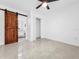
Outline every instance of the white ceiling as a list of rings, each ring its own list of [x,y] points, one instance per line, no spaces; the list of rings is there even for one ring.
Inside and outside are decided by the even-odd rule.
[[[42,7],[37,10],[34,8],[40,4],[41,3],[37,0],[1,0],[0,3],[0,5],[6,6],[10,8],[17,9],[15,10],[20,10],[26,12],[26,10],[34,11],[37,15],[38,14],[42,15],[46,13],[47,12],[48,13],[49,11],[49,13],[54,11],[55,10],[59,10],[57,9],[63,8],[74,5],[75,4],[79,4],[79,0],[60,0],[56,2],[49,3],[50,9],[51,10],[48,10],[44,8],[42,8]]]

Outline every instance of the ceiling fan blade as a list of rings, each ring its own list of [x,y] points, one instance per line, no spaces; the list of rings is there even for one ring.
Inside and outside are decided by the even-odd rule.
[[[36,9],[37,9],[43,5],[41,4],[37,6]]]
[[[45,7],[49,10],[50,9],[48,5]]]

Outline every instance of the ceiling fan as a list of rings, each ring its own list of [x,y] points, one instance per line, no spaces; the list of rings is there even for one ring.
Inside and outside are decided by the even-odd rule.
[[[36,7],[36,9],[37,9],[42,6],[47,8],[49,10],[50,9],[48,5],[48,3],[57,1],[59,0],[37,0],[43,3],[41,3],[41,4]]]

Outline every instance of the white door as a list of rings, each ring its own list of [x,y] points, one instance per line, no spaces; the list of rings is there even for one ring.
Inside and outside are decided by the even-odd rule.
[[[41,22],[39,18],[36,18],[36,38],[39,39],[41,38]]]

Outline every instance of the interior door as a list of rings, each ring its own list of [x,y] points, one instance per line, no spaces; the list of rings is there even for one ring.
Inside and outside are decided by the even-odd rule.
[[[40,39],[41,37],[41,22],[39,18],[36,18],[36,39]]]
[[[17,14],[13,12],[9,11],[5,11],[5,44],[10,44],[11,43],[18,42],[18,25]]]

